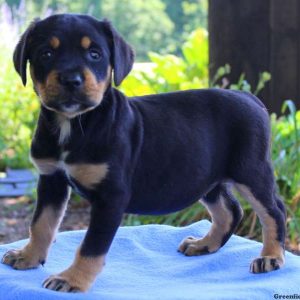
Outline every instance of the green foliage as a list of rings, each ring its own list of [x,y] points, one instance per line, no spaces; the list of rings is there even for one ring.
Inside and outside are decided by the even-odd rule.
[[[137,65],[137,68],[126,78],[121,87],[126,94],[131,96],[154,93],[205,87],[208,87],[208,44],[207,31],[203,29],[197,29],[189,35],[187,40],[182,47],[182,58],[171,54],[162,55],[152,52],[149,53],[149,58],[152,63]]]
[[[82,13],[92,15],[99,19],[108,18],[125,38],[136,49],[137,61],[143,61],[147,58],[147,54],[150,50],[160,53],[174,53],[178,54],[178,50],[182,42],[190,32],[198,27],[206,27],[207,13],[207,0],[153,0],[149,1],[139,0],[124,0],[120,1],[116,0],[89,0],[85,1],[49,0],[32,1],[32,0],[23,1],[17,0],[0,0],[0,5],[8,7],[14,21],[23,30],[25,26],[29,24],[32,19],[38,17],[44,17],[54,13]],[[0,20],[8,17],[8,9],[1,9],[5,12],[0,18]]]
[[[174,25],[174,29],[171,37],[170,38],[170,44],[168,47],[169,51],[177,55],[181,55],[180,49],[181,45],[190,33],[194,30],[198,28],[207,28],[207,22],[208,0],[162,0],[166,6],[166,12]],[[151,49],[152,51],[155,49]]]
[[[1,71],[5,76],[0,76],[0,106],[1,110],[0,119],[0,170],[3,170],[7,166],[14,168],[26,167],[30,166],[29,159],[29,148],[33,130],[36,123],[37,113],[39,105],[38,101],[35,96],[32,87],[23,88],[20,78],[17,75],[12,65],[11,50],[0,43],[1,51],[0,59]]]
[[[300,158],[299,154],[300,148],[300,111],[296,111],[295,105],[290,99],[284,102],[282,108],[282,112],[288,114],[281,116],[278,120],[275,114],[271,115],[272,132],[273,140],[272,138],[273,152],[273,162],[275,167],[278,184],[280,188],[281,193],[286,196],[287,199],[291,200],[294,195],[299,191],[300,185]]]
[[[102,13],[109,18],[117,29],[126,39],[126,41],[130,43],[136,51],[137,56],[137,60],[145,60],[148,50],[164,52],[169,50],[168,48],[170,44],[170,38],[172,35],[174,25],[168,16],[165,12],[165,4],[159,0],[146,1],[142,0],[138,0],[132,1],[133,0],[114,1],[108,0],[110,1],[103,1]]]
[[[181,211],[174,213],[165,215],[151,216],[139,216],[131,214],[126,215],[123,221],[123,225],[137,225],[154,224],[152,223],[161,224],[166,224],[176,226],[182,226],[187,225],[193,222],[198,221],[204,218],[208,218],[208,214],[204,207],[196,203],[195,204]]]
[[[259,74],[259,80],[256,87],[253,89],[246,79],[244,73],[242,73],[237,83],[230,83],[226,77],[231,73],[231,67],[227,64],[219,68],[209,84],[208,80],[208,35],[206,29],[200,28],[191,33],[181,47],[182,57],[170,54],[162,55],[157,53],[151,52],[149,54],[150,63],[145,63],[137,64],[132,72],[124,81],[121,87],[122,91],[129,96],[133,96],[190,89],[205,88],[209,85],[211,87],[215,87],[226,88],[251,92],[256,95],[265,87],[265,84],[272,78],[268,72],[263,72]],[[223,84],[217,84],[220,80]]]
[[[290,239],[293,244],[300,236],[300,209],[299,205],[300,197],[300,111],[296,111],[296,108],[294,104],[291,100],[286,100],[282,107],[282,113],[287,113],[278,119],[274,113],[271,117],[272,131],[272,156],[275,169],[275,174],[277,178],[277,182],[281,194],[284,198],[287,205],[288,215],[288,228]]]
[[[160,0],[153,0],[149,1],[137,0],[134,1],[128,0],[119,1],[115,0],[100,0],[77,1],[55,0],[44,0],[40,1],[27,1],[20,4],[13,1],[7,1],[12,12],[15,23],[19,23],[23,31],[25,25],[29,24],[32,19],[41,16],[42,18],[54,13],[83,13],[92,15],[100,19],[108,18],[117,29],[136,50],[137,56],[137,60],[141,60],[145,59],[147,53],[150,49],[163,52],[169,50],[170,41],[175,42],[172,38],[174,25],[165,11],[165,4]],[[0,3],[6,3],[0,0]]]
[[[267,72],[263,72],[259,74],[259,77],[258,82],[256,88],[253,89],[246,79],[245,77],[245,73],[242,73],[239,78],[237,83],[229,84],[231,83],[227,80],[226,76],[230,74],[231,70],[231,69],[230,65],[226,64],[223,66],[218,68],[218,69],[211,82],[210,83],[210,87],[229,88],[229,89],[245,91],[246,92],[251,92],[255,95],[257,95],[265,86],[267,82],[271,80],[271,75]],[[221,80],[222,78],[222,85],[216,83]]]

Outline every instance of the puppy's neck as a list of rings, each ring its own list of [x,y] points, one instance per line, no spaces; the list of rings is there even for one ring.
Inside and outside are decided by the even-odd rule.
[[[68,118],[62,115],[57,114],[57,122],[59,129],[59,139],[58,141],[59,145],[62,145],[67,142],[70,137],[71,133],[71,120]]]

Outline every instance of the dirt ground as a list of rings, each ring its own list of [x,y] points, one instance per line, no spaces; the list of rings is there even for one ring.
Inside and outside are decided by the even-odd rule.
[[[19,198],[0,198],[0,244],[4,244],[16,241],[22,239],[28,238],[28,230],[35,204],[34,201],[26,197],[21,197]],[[65,231],[85,229],[87,228],[89,221],[89,215],[90,207],[88,202],[84,200],[78,201],[70,200],[65,216],[61,225],[59,231]],[[300,250],[299,245],[290,245],[287,239],[286,244],[286,249],[295,254],[300,256]]]
[[[35,202],[25,197],[21,197],[19,198],[0,198],[0,244],[4,244],[26,238],[28,238],[28,230],[34,208]],[[59,231],[64,231],[86,229],[89,221],[89,204],[85,201],[73,201],[71,200],[62,223]]]

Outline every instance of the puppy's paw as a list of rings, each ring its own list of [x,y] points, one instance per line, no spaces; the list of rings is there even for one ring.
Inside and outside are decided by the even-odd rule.
[[[88,290],[91,286],[95,280],[98,273],[102,270],[104,263],[105,255],[101,255],[97,257],[85,257],[80,254],[80,250],[78,250],[74,261],[72,265],[61,273],[51,276],[43,282],[43,287],[56,291],[67,292],[84,292]]]
[[[76,282],[72,282],[72,280],[71,279],[59,274],[55,275],[53,275],[51,276],[43,282],[43,287],[51,290],[63,292],[70,292],[74,293],[84,291],[86,290],[82,287],[77,286]]]
[[[43,282],[43,287],[51,290],[63,292],[84,292],[88,290],[93,282],[93,281],[87,269],[80,269],[72,264],[69,268],[62,272],[51,276]]]
[[[4,255],[1,262],[4,264],[9,265],[13,268],[18,270],[22,270],[36,268],[41,264],[44,264],[45,260],[44,259],[40,260],[38,256],[36,256],[25,248],[24,249],[16,250],[10,250],[4,254]]]
[[[282,259],[280,258],[273,257],[269,256],[264,256],[262,257],[261,257],[254,259],[250,266],[250,272],[255,273],[263,273],[272,271],[280,269],[283,265],[284,263]]]
[[[211,248],[210,247],[209,243],[203,239],[198,239],[190,236],[183,240],[179,246],[178,251],[182,253],[187,256],[193,256],[207,254],[217,251],[215,250]]]

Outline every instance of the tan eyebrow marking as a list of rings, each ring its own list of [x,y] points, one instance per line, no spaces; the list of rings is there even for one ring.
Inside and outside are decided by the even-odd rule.
[[[52,48],[57,49],[60,45],[60,40],[55,36],[53,36],[50,40],[50,44]]]
[[[84,36],[81,40],[81,45],[84,49],[88,49],[89,48],[91,44],[91,40],[88,36]]]

